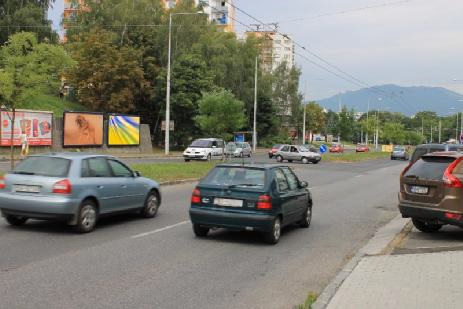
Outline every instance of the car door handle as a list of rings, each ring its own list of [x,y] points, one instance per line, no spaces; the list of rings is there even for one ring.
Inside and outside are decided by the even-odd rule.
[[[103,189],[105,187],[101,185],[98,185],[97,188],[99,189]]]
[[[127,188],[127,185],[121,185],[121,188],[125,188],[123,189]]]

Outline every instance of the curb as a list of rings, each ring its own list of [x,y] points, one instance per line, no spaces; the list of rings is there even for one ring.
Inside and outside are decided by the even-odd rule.
[[[169,186],[183,184],[192,183],[196,182],[200,180],[200,178],[190,178],[192,179],[187,179],[171,181],[161,182],[160,185],[163,186]]]
[[[347,277],[349,276],[363,258],[367,256],[371,256],[389,254],[397,244],[403,241],[411,230],[411,224],[409,219],[403,219],[401,215],[399,214],[385,225],[377,230],[374,236],[360,249],[357,252],[352,258],[330,282],[321,293],[311,308],[314,309],[323,309],[327,307],[339,288]],[[399,234],[395,231],[401,227]]]

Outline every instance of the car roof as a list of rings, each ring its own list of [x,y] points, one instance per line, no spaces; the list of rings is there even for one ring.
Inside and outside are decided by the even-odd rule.
[[[195,138],[195,142],[197,140],[205,140],[210,141],[221,140],[223,139],[217,138],[197,138],[196,140]]]
[[[266,169],[270,169],[280,167],[288,167],[288,165],[272,163],[254,163],[238,164],[222,163],[224,164],[219,164],[215,166],[218,167],[222,167],[239,168],[237,167],[245,168],[250,167],[248,168]]]
[[[435,152],[426,154],[421,157],[448,157],[459,158],[463,157],[463,153],[455,151],[444,151],[440,152]]]
[[[114,158],[113,156],[102,154],[87,153],[81,152],[50,152],[52,153],[47,153],[30,155],[30,157],[52,157],[70,159],[83,159],[93,157],[110,157]]]

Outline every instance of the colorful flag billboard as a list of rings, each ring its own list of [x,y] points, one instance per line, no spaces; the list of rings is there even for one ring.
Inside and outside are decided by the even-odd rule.
[[[103,146],[103,127],[104,117],[102,113],[69,112],[65,112],[63,118],[64,124],[63,126],[64,130],[63,135],[63,146],[67,147],[76,146]]]
[[[27,138],[28,145],[33,146],[52,146],[52,126],[53,112],[37,112],[33,111],[17,110],[15,113],[15,117],[13,140],[13,145],[17,146],[21,145],[21,136],[25,134]],[[13,112],[1,111],[0,117],[1,127],[1,133],[0,146],[11,146],[11,126],[13,119]]]
[[[116,115],[109,115],[108,126],[108,146],[117,146],[136,145],[140,144],[140,116]]]

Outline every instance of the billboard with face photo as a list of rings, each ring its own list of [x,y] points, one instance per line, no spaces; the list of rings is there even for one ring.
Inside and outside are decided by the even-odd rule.
[[[64,119],[63,146],[67,147],[74,146],[103,146],[103,127],[104,119],[103,114],[99,113],[71,112],[64,112]]]
[[[140,116],[116,115],[110,115],[108,121],[108,146],[121,146],[140,145]]]

